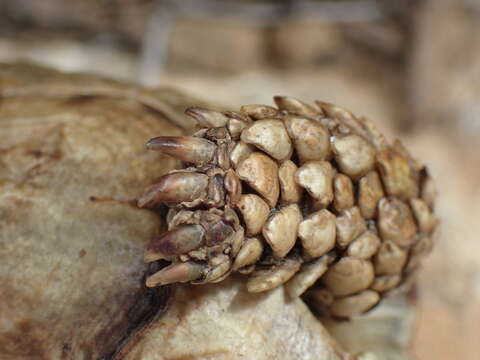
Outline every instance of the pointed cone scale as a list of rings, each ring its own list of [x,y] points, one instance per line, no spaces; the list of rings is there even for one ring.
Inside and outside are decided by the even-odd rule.
[[[175,136],[160,136],[162,137],[151,138],[146,144],[147,149],[163,151],[162,152],[174,157],[182,161],[197,164],[203,164],[212,160],[217,146],[212,142],[203,138]]]
[[[315,117],[322,114],[320,111],[307,104],[306,104],[299,100],[291,97],[283,96],[275,96],[274,101],[279,109],[288,111],[309,117]]]
[[[205,232],[202,226],[198,225],[183,225],[175,229],[164,233],[160,236],[154,239],[149,246],[148,251],[145,257],[145,261],[148,262],[156,261],[162,259],[169,259],[173,257],[196,249],[203,244],[205,238],[204,235]]]
[[[184,113],[194,118],[200,126],[205,127],[221,127],[226,126],[229,118],[220,112],[215,111],[206,109],[199,107],[189,107]]]
[[[150,276],[146,280],[146,287],[152,287],[159,286],[179,282],[186,282],[190,281],[195,280],[201,277],[205,266],[196,263],[190,262],[181,262],[172,264],[164,268],[158,272]]]
[[[251,265],[257,261],[260,257],[263,251],[263,245],[261,241],[257,238],[248,238],[243,245],[235,259],[233,266],[233,270],[237,270],[245,266]]]
[[[202,198],[206,195],[206,191],[208,184],[208,176],[203,174],[192,172],[175,172],[162,177],[159,182],[149,187],[138,201],[138,207],[150,207],[158,203],[164,202],[168,203],[177,202],[187,202]]]

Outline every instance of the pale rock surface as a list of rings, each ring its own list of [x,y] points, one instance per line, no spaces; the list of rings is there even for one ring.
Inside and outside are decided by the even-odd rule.
[[[246,292],[244,280],[238,277],[232,277],[222,283],[199,286],[189,285],[178,287],[169,301],[169,310],[138,338],[136,344],[125,348],[121,357],[127,360],[208,359],[217,359],[294,360],[327,360],[354,359],[338,346],[318,320],[312,314],[300,299],[290,300],[283,287],[261,294],[254,294]]]
[[[173,124],[162,113],[147,109],[140,101],[118,96],[115,89],[127,92],[130,86],[81,75],[66,75],[51,70],[23,65],[0,65],[0,359],[23,359],[98,358],[113,353],[120,342],[162,307],[165,294],[161,291],[147,291],[143,283],[147,267],[143,262],[144,249],[150,238],[161,231],[162,222],[153,212],[137,209],[135,200],[149,183],[175,165],[175,161],[159,154],[146,152],[143,143],[153,134],[182,134],[181,129]],[[103,94],[86,91],[101,83]],[[174,108],[165,100],[164,107]]]

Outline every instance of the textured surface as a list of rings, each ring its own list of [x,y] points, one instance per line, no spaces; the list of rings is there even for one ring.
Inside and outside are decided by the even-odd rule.
[[[158,112],[149,111],[138,101],[109,96],[108,89],[129,89],[126,85],[102,81],[105,92],[103,96],[90,95],[80,89],[77,97],[75,84],[61,74],[44,69],[26,67],[0,66],[0,222],[0,357],[10,359],[96,358],[114,351],[118,343],[162,305],[162,292],[150,293],[143,288],[143,278],[146,267],[142,260],[144,248],[150,237],[159,232],[162,222],[153,213],[136,209],[135,200],[142,187],[153,181],[151,170],[155,168],[158,175],[175,165],[172,159],[144,152],[143,144],[150,130],[173,135],[182,132]],[[62,77],[70,91],[49,94],[48,80],[52,79],[52,86],[62,85]],[[34,87],[35,94],[20,96],[20,92],[28,93]]]
[[[265,294],[251,294],[245,291],[244,282],[236,278],[231,278],[220,284],[211,284],[200,286],[185,285],[179,286],[172,296],[169,311],[138,338],[138,342],[130,348],[126,348],[122,354],[127,360],[206,359],[254,359],[259,360],[276,359],[327,360],[354,359],[339,348],[326,331],[298,298],[291,302],[281,288]]]

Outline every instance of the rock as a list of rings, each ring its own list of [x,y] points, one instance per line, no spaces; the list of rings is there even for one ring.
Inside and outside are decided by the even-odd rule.
[[[299,298],[290,302],[282,287],[263,294],[253,294],[246,292],[243,279],[231,278],[221,283],[198,286],[184,285],[178,287],[171,298],[169,310],[131,344],[130,348],[126,347],[119,357],[126,360],[175,359],[248,359],[262,360],[269,359],[316,359],[328,360],[341,359],[354,359],[349,355],[342,351]]]
[[[176,135],[184,132],[161,112],[147,106],[134,97],[120,96],[119,92],[127,94],[131,86],[82,75],[67,75],[50,70],[23,65],[0,65],[0,354],[0,358],[28,359],[83,358],[99,358],[115,351],[118,343],[143,324],[164,305],[166,289],[156,292],[146,291],[143,277],[148,268],[143,262],[145,247],[152,237],[161,231],[163,223],[156,213],[136,208],[136,199],[153,178],[171,169],[176,164],[171,158],[145,151],[144,144],[150,133]],[[158,94],[157,101],[172,112],[178,112]]]

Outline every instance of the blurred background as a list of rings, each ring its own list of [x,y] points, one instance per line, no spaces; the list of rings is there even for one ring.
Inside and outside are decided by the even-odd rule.
[[[450,0],[386,1],[364,0],[297,1],[169,0],[86,0],[71,2],[60,0],[0,0],[0,62],[25,60],[67,71],[90,72],[117,79],[137,82],[149,87],[168,86],[177,88],[199,97],[235,108],[248,103],[272,104],[272,95],[288,95],[310,101],[317,99],[336,103],[373,120],[391,137],[400,137],[415,156],[427,163],[439,189],[437,212],[442,221],[435,250],[424,266],[417,291],[418,317],[411,347],[412,359],[479,359],[480,305],[480,144],[480,0]]]

